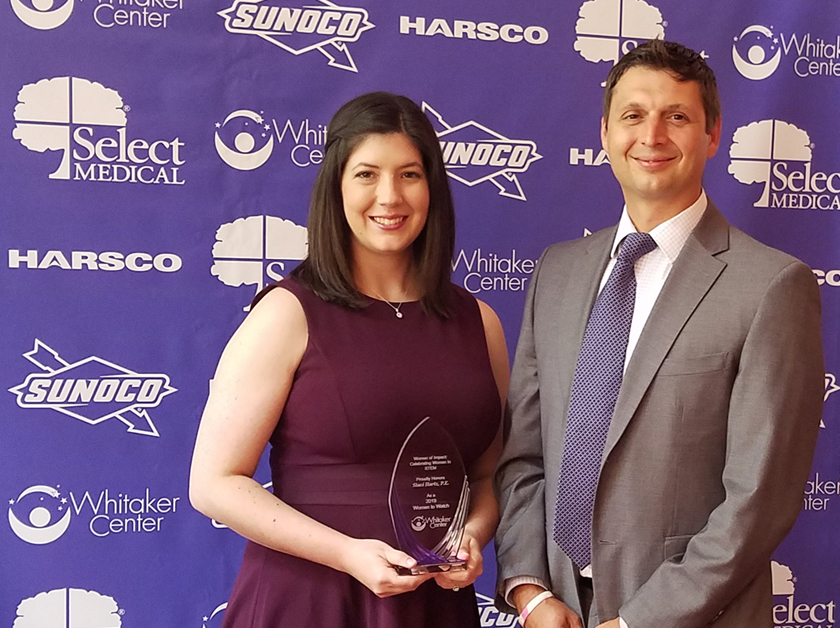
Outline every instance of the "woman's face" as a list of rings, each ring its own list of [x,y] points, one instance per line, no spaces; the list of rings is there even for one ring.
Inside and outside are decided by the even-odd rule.
[[[342,175],[341,188],[345,217],[352,233],[352,245],[355,260],[366,253],[394,255],[405,255],[409,253],[411,245],[425,226],[429,205],[429,190],[420,152],[404,133],[370,134],[351,153]]]

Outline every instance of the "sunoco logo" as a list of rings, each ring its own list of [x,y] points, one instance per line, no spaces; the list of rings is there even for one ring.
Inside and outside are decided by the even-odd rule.
[[[525,201],[526,197],[518,180],[517,174],[526,172],[531,163],[542,158],[537,152],[536,143],[530,140],[521,140],[511,139],[472,120],[453,126],[446,123],[441,115],[427,103],[422,102],[422,110],[432,116],[432,121],[438,129],[437,134],[440,141],[448,176],[470,187],[489,181],[498,188],[500,195],[519,200]]]
[[[17,403],[22,409],[49,408],[90,425],[97,425],[113,418],[125,424],[129,433],[159,437],[158,431],[146,409],[157,407],[163,398],[177,390],[169,385],[169,376],[164,374],[150,374],[138,373],[97,357],[93,356],[71,363],[61,358],[57,352],[36,338],[33,350],[22,355],[40,370],[29,374],[23,383],[9,389],[17,398]]]
[[[26,85],[18,93],[18,102],[14,110],[15,127],[12,134],[26,148],[35,152],[60,151],[63,156],[56,170],[49,175],[50,179],[130,183],[183,185],[179,168],[185,163],[181,153],[184,144],[178,139],[149,141],[142,139],[128,140],[126,126],[126,112],[130,110],[118,92],[86,79],[73,77],[57,77]]]
[[[789,566],[773,561],[771,562],[773,595],[786,598],[785,603],[775,604],[773,608],[773,615],[775,626],[789,628],[834,628],[836,605],[834,601],[813,604],[803,603],[794,604],[794,597],[797,580]]]
[[[495,608],[493,599],[489,597],[476,592],[477,603],[480,620],[480,625],[482,628],[501,627],[510,627],[516,625],[517,617],[513,615],[506,614],[499,611]]]
[[[276,146],[292,144],[289,150],[289,159],[296,167],[304,167],[321,164],[324,156],[322,148],[326,139],[326,126],[312,122],[309,118],[280,120],[274,119],[266,120],[262,111],[258,113],[247,109],[240,109],[231,113],[221,122],[216,123],[215,146],[220,158],[230,167],[243,171],[253,170],[263,165],[271,156]]]
[[[216,232],[216,241],[212,250],[214,261],[210,273],[227,286],[254,285],[257,293],[269,282],[282,279],[290,262],[298,262],[306,257],[308,247],[307,228],[278,217],[258,215],[239,219],[222,225]]]
[[[66,496],[57,488],[41,485],[35,485],[23,490],[17,498],[9,500],[8,517],[11,529],[17,537],[28,543],[42,545],[54,542],[67,532],[71,521],[86,520],[88,530],[94,537],[103,538],[111,535],[132,533],[147,534],[160,532],[166,519],[176,514],[181,497],[157,497],[149,487],[137,494],[119,492],[113,493],[108,489],[79,493],[69,492]]]
[[[581,5],[575,28],[577,37],[573,48],[586,60],[595,63],[606,61],[616,63],[619,58],[638,45],[642,41],[664,38],[666,23],[659,9],[642,0],[588,0]]]
[[[327,0],[319,0],[315,3],[299,7],[290,6],[281,0],[235,0],[230,7],[218,13],[225,21],[225,29],[231,33],[257,36],[295,55],[299,55],[315,50],[327,57],[329,66],[354,72],[358,71],[347,44],[358,40],[362,33],[376,26],[369,21],[367,10],[359,8],[340,6]]]
[[[840,35],[835,35],[827,39],[807,33],[780,34],[776,36],[771,28],[760,25],[750,25],[734,38],[732,50],[733,63],[741,75],[752,80],[763,80],[774,74],[780,66],[782,59],[792,58],[792,70],[797,77],[804,78],[817,76],[840,77]]]
[[[21,601],[17,608],[17,615],[12,628],[59,628],[89,626],[99,626],[105,628],[121,628],[124,610],[119,608],[114,598],[94,591],[75,588],[63,588],[41,593]]]
[[[738,128],[733,135],[728,172],[740,182],[746,184],[763,183],[762,194],[753,206],[777,208],[835,210],[840,208],[840,172],[828,173],[812,169],[812,155],[813,145],[807,132],[789,123],[778,120],[763,120]]]
[[[75,0],[68,0],[56,3],[52,0],[33,0],[26,2],[19,0],[10,0],[13,11],[22,22],[31,27],[40,30],[50,30],[58,27],[65,23],[73,12]]]

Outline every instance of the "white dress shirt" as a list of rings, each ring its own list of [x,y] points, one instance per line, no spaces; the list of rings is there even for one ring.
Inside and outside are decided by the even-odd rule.
[[[658,247],[637,260],[634,267],[637,284],[633,316],[630,327],[624,367],[626,369],[647,320],[671,270],[687,239],[700,220],[707,206],[707,197],[702,189],[700,196],[693,204],[670,219],[660,224],[649,232]],[[600,282],[599,291],[604,287],[616,262],[621,242],[628,235],[637,231],[630,218],[625,204],[619,221],[610,254],[610,258]],[[520,576],[507,579],[505,583],[505,599],[512,605],[510,594],[515,587],[524,584],[534,584],[547,589],[546,583],[532,576]],[[583,577],[592,578],[591,565],[587,565],[579,571]],[[629,628],[623,619],[619,617],[621,628]]]

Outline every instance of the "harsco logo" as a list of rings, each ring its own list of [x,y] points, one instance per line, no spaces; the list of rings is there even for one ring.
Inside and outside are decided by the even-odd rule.
[[[39,368],[39,372],[30,373],[22,384],[13,387],[8,390],[17,396],[17,405],[22,408],[49,408],[91,425],[97,425],[114,417],[126,425],[129,433],[158,437],[159,433],[146,409],[158,406],[163,398],[177,390],[169,385],[169,376],[164,374],[141,374],[124,368],[103,359],[92,356],[70,364],[49,347],[36,338],[33,350],[22,355]]]
[[[664,38],[666,24],[659,9],[642,0],[587,0],[580,7],[578,20],[575,25],[576,38],[574,48],[585,60],[594,63],[608,61],[614,64],[622,56],[638,45],[640,41]]]
[[[39,30],[49,30],[59,27],[67,21],[73,11],[75,0],[66,0],[63,4],[60,2],[56,3],[52,0],[31,0],[30,7],[21,0],[11,0],[11,5],[15,14],[26,25]]]
[[[413,31],[416,35],[427,36],[441,35],[448,38],[461,38],[486,41],[495,41],[499,40],[509,43],[515,43],[526,42],[530,44],[538,45],[546,43],[550,37],[547,30],[540,26],[532,26],[524,27],[514,24],[499,25],[492,22],[482,22],[478,23],[465,20],[454,20],[451,26],[446,19],[438,18],[431,19],[428,26],[424,17],[418,17],[413,19],[409,16],[400,15],[400,34],[409,34]]]
[[[71,77],[58,77],[23,86],[18,94],[18,102],[14,110],[15,127],[12,134],[26,148],[35,152],[62,151],[62,159],[57,169],[48,176],[52,179],[183,185],[184,181],[179,178],[179,167],[185,163],[180,154],[184,144],[179,139],[150,141],[142,139],[127,140],[126,113],[129,109],[118,92],[86,79]]]
[[[518,180],[517,173],[523,173],[527,171],[531,163],[543,157],[537,153],[535,142],[528,140],[512,140],[472,120],[453,126],[446,123],[441,115],[427,103],[422,102],[422,110],[432,116],[432,123],[437,129],[437,135],[440,140],[444,160],[448,175],[463,184],[472,187],[486,181],[492,182],[499,190],[500,195],[519,200],[525,201],[526,197]]]
[[[145,272],[153,269],[160,272],[171,273],[181,270],[182,260],[178,255],[171,253],[161,253],[153,256],[147,253],[131,253],[127,255],[111,251],[99,253],[88,251],[71,251],[68,255],[58,250],[50,250],[40,257],[37,250],[29,249],[24,253],[17,249],[8,249],[8,268],[20,268],[23,263],[27,269],[41,269],[58,268],[64,270],[91,270],[120,271],[126,269],[136,272]]]
[[[495,608],[493,599],[476,592],[476,597],[480,620],[480,625],[482,628],[503,627],[516,626],[517,616],[506,614],[499,611]]]
[[[771,207],[775,208],[835,210],[840,209],[840,172],[829,173],[812,170],[812,155],[813,145],[807,132],[789,123],[777,120],[762,120],[736,129],[730,151],[730,163],[727,171],[743,184],[764,183],[763,191],[759,199],[754,203],[754,207]]]
[[[375,27],[369,20],[367,11],[361,8],[340,6],[328,0],[319,0],[320,4],[314,4],[296,8],[282,5],[281,0],[235,0],[228,9],[220,11],[218,15],[224,18],[226,30],[231,33],[257,36],[295,55],[317,50],[329,60],[329,66],[354,72],[358,71],[346,43],[357,41],[363,32]]]

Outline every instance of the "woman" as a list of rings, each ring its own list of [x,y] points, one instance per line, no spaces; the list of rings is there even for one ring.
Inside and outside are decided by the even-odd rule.
[[[404,97],[380,92],[360,96],[341,107],[328,126],[324,160],[316,181],[310,208],[308,257],[287,279],[263,291],[222,355],[199,429],[191,472],[190,495],[193,506],[250,539],[225,616],[224,628],[342,627],[389,628],[480,626],[472,584],[481,571],[481,549],[492,538],[498,518],[490,480],[501,447],[500,418],[508,377],[508,361],[501,324],[491,309],[448,281],[454,243],[454,213],[439,143],[429,121],[416,104]],[[451,433],[466,464],[471,484],[471,503],[459,556],[467,561],[466,570],[415,576],[398,575],[395,566],[412,567],[417,563],[397,548],[387,506],[391,470],[406,435],[427,415]],[[266,444],[271,443],[272,495],[251,478]]]

